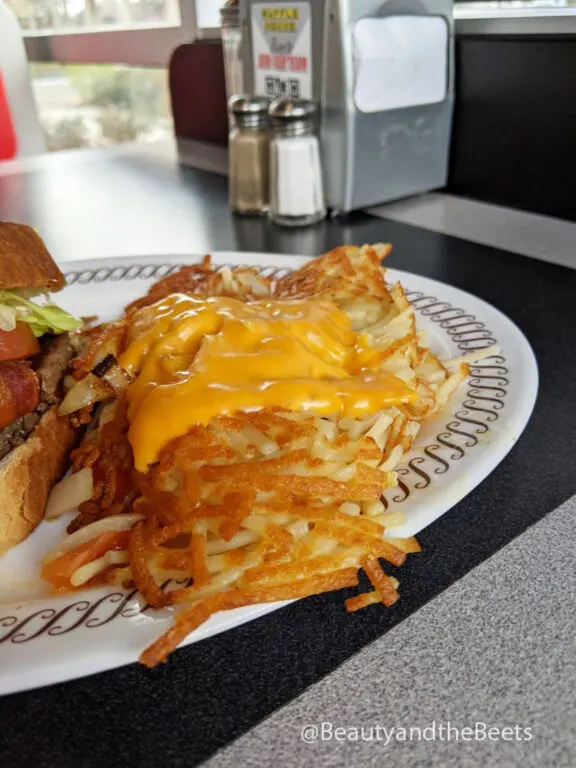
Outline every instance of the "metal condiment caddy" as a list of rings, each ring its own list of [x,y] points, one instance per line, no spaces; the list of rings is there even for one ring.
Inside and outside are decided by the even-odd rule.
[[[446,183],[454,95],[454,44],[452,0],[299,0],[295,2],[240,0],[242,27],[242,58],[246,89],[271,98],[312,99],[319,107],[319,135],[324,177],[325,203],[335,213],[345,212],[442,187]]]

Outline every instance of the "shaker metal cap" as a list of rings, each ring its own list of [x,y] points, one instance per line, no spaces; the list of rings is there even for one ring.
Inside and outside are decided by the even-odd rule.
[[[270,102],[268,98],[259,96],[255,96],[247,94],[239,94],[231,97],[228,103],[229,110],[236,116],[265,116],[268,112]]]
[[[270,106],[269,111],[269,115],[271,119],[273,132],[279,136],[293,137],[298,136],[310,135],[314,133],[314,117],[317,109],[315,103],[311,101],[303,99],[280,99],[273,102]]]
[[[220,10],[221,25],[224,27],[240,27],[240,10],[238,0],[228,0]]]
[[[229,109],[233,116],[234,121],[239,128],[259,130],[266,126],[268,119],[269,98],[245,94],[240,94],[231,97],[228,103]]]
[[[311,118],[315,113],[317,108],[314,102],[304,99],[279,99],[271,103],[269,110],[269,114],[273,119],[304,120]]]

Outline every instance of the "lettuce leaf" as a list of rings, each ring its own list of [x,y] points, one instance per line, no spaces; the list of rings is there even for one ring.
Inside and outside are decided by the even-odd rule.
[[[47,333],[59,334],[79,328],[83,324],[64,310],[53,304],[40,305],[26,298],[16,291],[0,290],[0,312],[6,319],[13,314],[9,312],[2,312],[3,307],[14,311],[16,320],[26,322],[31,328],[35,336],[39,337]]]

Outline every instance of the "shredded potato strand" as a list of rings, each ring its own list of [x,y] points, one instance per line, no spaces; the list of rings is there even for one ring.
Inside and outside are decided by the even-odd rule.
[[[167,605],[170,601],[169,594],[161,590],[154,580],[148,565],[148,554],[145,543],[144,534],[144,525],[143,521],[138,521],[132,530],[128,551],[129,557],[129,563],[135,583],[145,600],[151,605],[158,608]]]
[[[282,585],[265,590],[255,587],[247,588],[244,592],[234,591],[217,594],[193,606],[179,615],[174,626],[146,650],[140,657],[140,661],[148,667],[152,667],[165,660],[187,635],[207,620],[214,612],[255,604],[295,599],[338,589],[358,585],[357,568],[347,568],[325,576],[319,576],[309,579],[302,579],[287,585]]]
[[[191,566],[190,570],[194,583],[197,587],[210,583],[211,577],[206,560],[206,531],[192,533],[191,537],[190,550]]]
[[[382,603],[387,607],[391,607],[399,598],[399,594],[392,585],[389,578],[382,569],[376,557],[372,555],[367,555],[362,559],[361,564],[375,590],[380,596]]]

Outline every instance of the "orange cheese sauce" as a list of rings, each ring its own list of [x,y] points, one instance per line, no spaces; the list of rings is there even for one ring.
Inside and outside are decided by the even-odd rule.
[[[139,311],[131,318],[128,346],[119,363],[136,378],[127,391],[128,403],[129,435],[137,470],[145,472],[169,441],[184,434],[196,424],[207,424],[218,415],[275,407],[296,411],[309,410],[319,414],[362,418],[395,404],[415,401],[417,393],[391,374],[377,371],[381,357],[370,345],[368,335],[353,332],[348,316],[327,300],[285,301],[265,300],[248,303],[232,298],[217,297],[206,299],[175,294]]]

